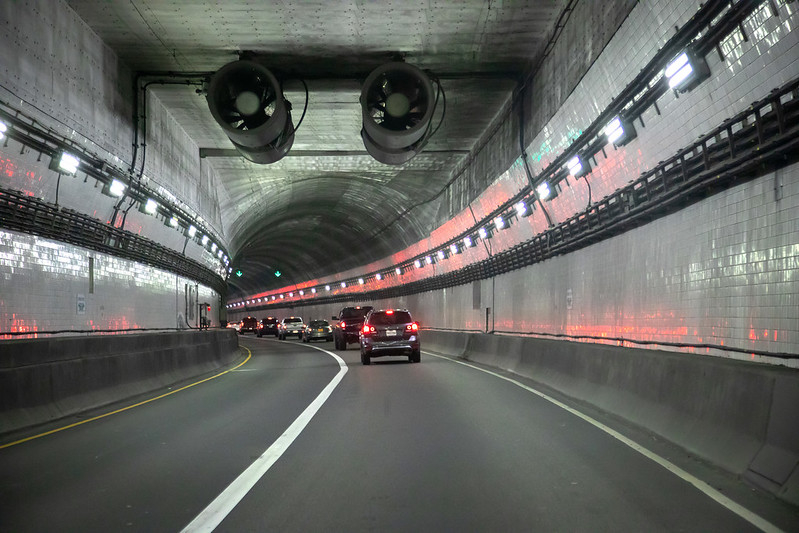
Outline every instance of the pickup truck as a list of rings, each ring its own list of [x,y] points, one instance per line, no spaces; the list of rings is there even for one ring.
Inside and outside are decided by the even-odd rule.
[[[302,318],[293,316],[284,318],[281,322],[278,329],[278,338],[281,340],[285,340],[288,335],[296,335],[298,339],[301,339],[303,331],[306,327]]]

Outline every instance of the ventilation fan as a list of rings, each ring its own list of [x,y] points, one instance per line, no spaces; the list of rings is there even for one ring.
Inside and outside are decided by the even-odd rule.
[[[212,115],[242,155],[251,161],[264,164],[274,162],[282,158],[288,151],[293,143],[294,133],[290,110],[292,105],[284,98],[280,84],[273,74],[258,62],[249,60],[240,60],[228,64],[217,71],[210,80],[206,98]]]
[[[387,164],[397,165],[408,161],[419,152],[430,137],[430,123],[438,101],[431,80],[423,71],[409,64],[398,62],[391,62],[378,67],[367,78],[363,86],[360,99],[362,110],[363,128],[361,134],[366,150],[377,160]]]

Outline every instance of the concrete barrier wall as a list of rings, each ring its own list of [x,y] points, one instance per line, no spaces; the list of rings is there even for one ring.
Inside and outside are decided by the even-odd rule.
[[[0,434],[46,422],[169,386],[192,377],[216,370],[240,358],[236,331],[227,330],[173,332],[141,334],[13,340],[0,343]]]
[[[799,370],[698,355],[537,338],[437,331],[428,331],[422,333],[423,349],[454,356],[478,363],[506,370],[531,379],[579,401],[585,402],[651,431],[726,470],[743,476],[795,504],[799,504],[799,430],[795,415],[795,406],[799,404]]]

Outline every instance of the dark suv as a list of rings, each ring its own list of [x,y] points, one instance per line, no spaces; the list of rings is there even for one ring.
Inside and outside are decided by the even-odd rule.
[[[251,332],[256,333],[258,326],[258,320],[254,317],[248,316],[242,320],[241,326],[239,332],[241,335],[247,332]]]
[[[411,363],[420,363],[420,351],[419,328],[418,323],[413,321],[410,313],[403,309],[389,309],[387,310],[371,311],[367,316],[361,328],[360,339],[361,360],[364,365],[370,365],[372,357],[377,357],[391,355],[407,355]]]
[[[275,317],[266,317],[261,320],[257,332],[257,336],[261,337],[264,335],[272,335],[276,337],[278,336],[278,326],[279,320]]]
[[[332,319],[338,321],[334,331],[334,337],[335,349],[340,350],[346,350],[347,344],[355,343],[359,341],[359,335],[365,316],[374,308],[371,306],[357,306],[355,307],[344,307],[340,312],[338,317],[333,316]]]

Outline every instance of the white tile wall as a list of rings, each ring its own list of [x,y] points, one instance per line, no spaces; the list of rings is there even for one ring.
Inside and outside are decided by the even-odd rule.
[[[3,333],[25,331],[36,332],[70,330],[89,330],[151,328],[186,328],[187,317],[192,326],[196,326],[196,302],[207,302],[213,307],[210,316],[213,324],[219,325],[219,295],[211,289],[170,273],[130,261],[34,236],[0,230],[0,339],[7,338]],[[192,287],[192,309],[187,312],[186,284]],[[94,277],[93,292],[90,286],[89,258],[94,258]],[[84,314],[79,313],[78,302],[81,296],[86,305]]]

